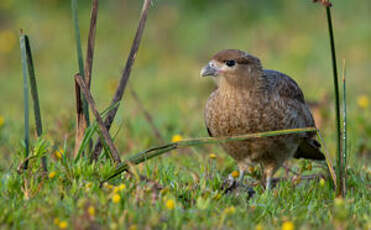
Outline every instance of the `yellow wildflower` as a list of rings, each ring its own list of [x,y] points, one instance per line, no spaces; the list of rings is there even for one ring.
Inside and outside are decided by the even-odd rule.
[[[121,198],[119,194],[114,194],[112,198],[113,203],[119,203],[121,199]]]
[[[340,196],[339,198],[335,198],[334,203],[336,207],[340,207],[339,208],[344,206],[344,201]]]
[[[106,182],[105,182],[103,186],[108,189],[113,189],[114,187],[114,186]]]
[[[56,219],[55,217],[53,221],[55,225],[58,225],[60,222],[60,220],[57,216]]]
[[[62,159],[64,152],[64,150],[60,149],[59,150],[55,152],[55,156],[59,159]]]
[[[359,96],[357,100],[358,106],[363,109],[364,109],[368,108],[369,104],[369,100],[367,96],[365,95],[361,95],[363,96]]]
[[[307,170],[310,171],[312,170],[312,164],[310,162],[306,167]]]
[[[322,187],[325,185],[325,181],[322,177],[319,182]]]
[[[129,228],[129,230],[137,230],[137,226],[135,225],[131,225]]]
[[[280,229],[285,230],[294,230],[294,226],[293,222],[289,221],[285,221],[284,223],[283,221],[282,228]]]
[[[224,210],[225,215],[226,214],[234,214],[235,212],[235,207],[233,206],[231,206],[227,208]]]
[[[121,184],[118,186],[113,187],[113,192],[116,193],[125,189],[126,187],[126,185],[125,184]]]
[[[160,195],[165,195],[169,192],[169,188],[167,187],[163,187],[165,188],[161,189],[160,193],[162,194]]]
[[[88,208],[88,212],[91,217],[94,217],[95,215],[95,210],[94,206],[90,205]]]
[[[126,185],[124,184],[120,184],[118,187],[119,191],[121,191],[125,189],[126,187]]]
[[[182,136],[177,134],[178,135],[174,135],[172,138],[172,142],[177,142],[183,140],[183,137]]]
[[[86,190],[88,190],[93,186],[92,182],[89,182],[86,184],[85,185]]]
[[[68,227],[68,223],[65,221],[60,221],[58,225],[60,229],[66,229]]]
[[[167,200],[165,204],[167,209],[172,210],[175,208],[175,201],[173,200]]]
[[[48,177],[51,179],[52,179],[56,176],[56,172],[54,171],[53,171],[49,173]]]
[[[233,171],[231,174],[233,178],[238,178],[240,174],[239,171]]]
[[[7,54],[11,52],[15,46],[17,41],[16,35],[10,30],[5,30],[0,32],[0,53]]]
[[[209,156],[210,159],[216,159],[216,155],[214,153],[210,153]]]
[[[213,197],[215,200],[218,200],[223,196],[219,193],[218,193]]]
[[[257,224],[255,227],[255,230],[263,230],[263,226],[261,224]]]
[[[5,121],[4,117],[0,115],[0,127],[2,127],[5,122]]]
[[[254,173],[255,169],[253,166],[249,166],[247,170],[249,174],[250,172],[250,174]]]

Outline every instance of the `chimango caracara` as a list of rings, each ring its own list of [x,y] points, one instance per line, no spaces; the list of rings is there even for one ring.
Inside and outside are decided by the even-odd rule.
[[[217,53],[207,65],[201,71],[201,76],[212,76],[217,85],[217,89],[212,93],[208,99],[205,110],[205,118],[207,129],[210,135],[215,137],[222,136],[228,136],[294,128],[312,127],[316,126],[308,106],[305,102],[303,94],[296,82],[288,76],[277,71],[263,69],[260,60],[256,57],[240,50],[227,49]],[[259,163],[263,165],[267,189],[271,188],[272,176],[286,160],[292,157],[319,160],[325,160],[324,156],[319,149],[320,145],[314,138],[315,133],[302,133],[270,137],[258,138],[252,140],[228,142],[222,144],[223,149],[237,161],[240,171],[240,182],[242,182],[245,171],[249,165]]]

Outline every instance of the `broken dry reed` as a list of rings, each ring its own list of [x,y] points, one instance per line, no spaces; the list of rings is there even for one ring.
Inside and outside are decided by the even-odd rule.
[[[118,150],[117,149],[114,144],[110,135],[104,124],[103,120],[96,108],[96,106],[93,98],[88,89],[82,76],[76,73],[75,78],[78,83],[80,87],[94,114],[102,135],[106,144],[108,145],[110,151],[110,155],[115,163],[120,163],[121,161]]]
[[[136,55],[138,51],[142,37],[145,26],[147,19],[148,11],[151,4],[151,0],[144,0],[140,18],[136,33],[131,48],[130,52],[127,59],[126,64],[121,77],[120,82],[117,88],[113,99],[111,104],[115,104],[121,100],[125,91],[126,86],[130,76],[131,70],[136,58]],[[109,112],[105,121],[105,125],[108,131],[112,124],[118,109],[116,106],[115,109]],[[94,148],[93,156],[93,160],[97,160],[103,146],[100,138]]]
[[[84,133],[87,126],[89,126],[89,109],[86,100],[83,95],[79,95],[81,96],[76,96],[76,100],[80,100],[81,101],[76,101],[77,105],[77,118],[76,139],[75,137],[76,142],[75,147],[74,154],[76,154],[76,149],[78,149],[81,142],[81,139],[77,139],[82,137]],[[81,43],[80,32],[78,20],[77,7],[77,0],[71,0],[72,15],[74,27],[75,35],[76,48],[78,61],[79,74],[85,78],[84,69],[83,57]],[[76,89],[76,93],[81,93],[80,90]],[[82,117],[81,113],[82,111],[83,115]]]
[[[96,29],[98,10],[98,0],[93,0],[91,12],[90,26],[89,31],[87,49],[87,53],[85,65],[85,81],[89,90],[90,90],[91,84],[91,78],[93,63],[95,40]]]
[[[295,134],[309,132],[317,132],[317,128],[309,127],[307,128],[288,129],[282,130],[272,131],[257,133],[234,136],[220,137],[204,137],[184,140],[182,141],[171,143],[156,147],[151,148],[136,154],[125,161],[118,166],[111,175],[105,178],[101,183],[103,183],[113,178],[123,172],[127,170],[131,164],[138,164],[172,150],[182,148],[193,146],[209,144],[216,144],[228,142],[233,141],[241,141],[251,139],[267,137],[283,135]]]
[[[21,33],[20,40],[21,55],[22,65],[23,74],[24,104],[24,129],[25,127],[24,134],[25,154],[25,158],[27,158],[29,154],[29,102],[29,97],[28,92],[29,90],[27,74],[28,74],[27,67],[27,54],[26,47],[25,36],[22,31]],[[24,169],[26,170],[28,166],[28,161],[26,161],[24,165]]]
[[[30,83],[30,87],[33,104],[33,108],[35,120],[36,129],[38,138],[39,137],[41,137],[43,132],[42,129],[42,120],[41,116],[39,98],[38,94],[37,83],[34,68],[32,54],[31,48],[28,36],[24,34],[24,39],[26,51],[27,63],[28,74]],[[47,170],[47,161],[46,156],[42,156],[42,166],[45,173]]]

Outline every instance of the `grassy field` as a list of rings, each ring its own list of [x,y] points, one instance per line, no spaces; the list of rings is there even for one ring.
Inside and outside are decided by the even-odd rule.
[[[0,229],[286,229],[371,229],[370,189],[371,121],[370,99],[371,49],[370,4],[367,0],[359,1],[334,0],[333,17],[339,69],[342,69],[342,58],[347,62],[349,141],[348,193],[344,199],[336,198],[325,165],[303,160],[292,160],[285,165],[292,171],[282,169],[274,176],[285,178],[270,192],[265,192],[259,182],[260,167],[250,169],[248,180],[257,192],[251,199],[243,189],[225,195],[221,188],[224,180],[237,169],[235,162],[217,145],[208,145],[174,151],[131,168],[133,175],[124,174],[99,187],[100,180],[112,172],[113,166],[104,154],[96,163],[92,164],[84,157],[75,161],[72,155],[75,137],[74,75],[78,70],[70,5],[70,1],[54,0],[39,0],[29,1],[1,0],[0,7]],[[238,48],[258,56],[265,68],[278,70],[292,76],[301,87],[307,100],[317,104],[313,111],[331,157],[335,163],[335,123],[331,60],[325,12],[321,6],[310,1],[268,1],[238,0],[234,1],[156,0],[152,4],[143,38],[128,86],[135,90],[144,107],[151,115],[165,142],[187,138],[207,136],[203,118],[203,109],[208,96],[214,88],[212,80],[199,77],[200,70],[215,52],[226,48]],[[142,1],[101,1],[97,29],[96,45],[91,90],[100,112],[109,106],[123,69],[137,25]],[[31,154],[39,154],[30,163],[29,170],[18,175],[17,168],[24,160],[23,83],[18,35],[20,27],[30,36],[38,85],[45,136],[37,140],[33,119],[31,115]],[[143,150],[162,143],[144,117],[141,108],[127,89],[111,131],[123,159]],[[80,1],[79,16],[84,53],[89,29],[90,1]],[[43,153],[47,154],[49,171],[46,176],[42,172],[39,158]],[[300,176],[323,174],[323,179],[306,180]]]

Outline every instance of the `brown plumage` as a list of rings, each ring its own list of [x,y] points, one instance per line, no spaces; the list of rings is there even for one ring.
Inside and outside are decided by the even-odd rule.
[[[210,95],[205,108],[205,122],[210,136],[228,136],[292,128],[311,127],[315,126],[312,115],[304,99],[303,93],[295,81],[285,74],[276,71],[263,69],[260,60],[256,57],[242,51],[229,49],[222,51],[213,56],[212,60],[201,71],[201,76],[212,76],[217,85],[217,89]],[[323,160],[324,156],[319,149],[319,143],[313,139],[314,133],[305,133],[262,138],[251,140],[225,143],[221,145],[226,152],[236,160],[241,172],[241,181],[247,167],[251,164],[262,163],[264,167],[264,172],[267,182],[267,188],[271,188],[271,179],[276,170],[282,165],[284,161],[292,157],[298,158],[302,157],[312,159]]]

